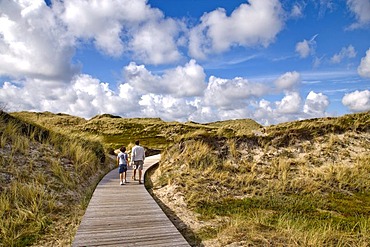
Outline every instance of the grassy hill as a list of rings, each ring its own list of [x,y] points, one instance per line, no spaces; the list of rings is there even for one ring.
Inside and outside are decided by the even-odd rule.
[[[83,138],[77,135],[64,135],[34,124],[23,121],[4,112],[0,111],[0,235],[0,246],[66,246],[70,245],[91,195],[97,183],[106,172],[113,168],[107,161],[103,146],[99,141]]]
[[[218,126],[189,123],[165,122],[160,119],[138,118],[127,119],[107,114],[96,116],[88,120],[78,117],[65,114],[55,114],[48,112],[20,112],[8,113],[0,111],[0,213],[1,217],[0,230],[0,246],[27,246],[32,245],[65,246],[70,244],[91,194],[100,178],[113,167],[113,162],[109,161],[108,154],[123,144],[129,146],[138,138],[146,148],[148,156],[152,152],[157,152],[171,146],[185,135],[196,135],[201,132],[210,135],[216,135],[219,130]],[[258,124],[250,120],[243,121],[253,123],[252,127],[259,128]],[[225,128],[229,134],[233,132]]]
[[[64,114],[55,114],[48,112],[37,113],[33,112],[16,112],[10,114],[24,120],[37,124],[61,133],[77,133],[81,135],[98,137],[108,151],[110,149],[115,149],[122,145],[128,145],[138,139],[140,139],[142,144],[148,149],[161,150],[172,145],[185,135],[199,135],[200,132],[210,136],[225,135],[233,136],[241,133],[245,133],[261,127],[259,124],[252,120],[235,120],[218,122],[206,124],[202,124],[191,122],[184,123],[174,122],[166,122],[158,118],[123,118],[108,114],[98,115],[88,120],[81,118]]]
[[[124,118],[107,114],[99,115],[88,120],[64,114],[21,112],[8,114],[0,112],[0,182],[1,246],[46,246],[69,246],[96,183],[112,166],[108,154],[121,145],[131,146],[135,139],[140,139],[148,153],[163,152],[160,166],[150,174],[150,190],[193,246],[366,246],[370,241],[370,154],[370,112],[353,114],[337,118],[323,118],[298,121],[263,127],[252,120],[233,120],[202,124],[193,122],[181,123],[149,118]]]
[[[262,130],[245,135],[225,138],[218,136],[209,137],[202,135],[185,139],[164,151],[159,167],[152,175],[152,192],[164,205],[178,227],[193,245],[216,246],[367,246],[370,241],[370,114],[368,113],[352,114],[337,118],[323,118],[292,122],[266,127]]]

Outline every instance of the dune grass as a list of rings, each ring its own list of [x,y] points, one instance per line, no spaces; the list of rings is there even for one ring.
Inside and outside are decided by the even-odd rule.
[[[78,136],[57,133],[23,121],[11,116],[4,112],[0,112],[0,195],[0,246],[30,246],[34,245],[49,246],[65,246],[70,244],[72,240],[87,201],[100,177],[112,167],[104,163],[105,155],[103,147],[98,141],[88,140]]]
[[[222,246],[230,244],[245,246],[367,246],[370,241],[370,145],[369,141],[370,135],[369,113],[346,116],[341,119],[318,120],[318,128],[313,119],[303,122],[282,124],[281,126],[266,127],[266,136],[256,136],[249,134],[243,137],[226,138],[198,136],[188,136],[179,144],[171,147],[162,153],[162,159],[158,170],[154,173],[153,192],[159,197],[162,188],[169,187],[174,188],[172,192],[166,192],[167,197],[177,197],[181,194],[187,206],[196,215],[195,219],[201,226],[189,225],[195,236],[190,236],[189,241],[201,238],[201,242],[191,242],[195,245]],[[172,210],[182,210],[174,204]]]
[[[128,145],[135,142],[138,138],[147,149],[162,150],[176,143],[185,136],[198,136],[200,132],[208,136],[229,136],[240,135],[251,132],[251,130],[259,129],[261,126],[252,120],[235,120],[215,122],[215,123],[202,124],[191,122],[184,123],[174,122],[165,122],[158,118],[123,118],[108,114],[98,115],[88,120],[81,118],[64,114],[55,114],[48,112],[37,113],[35,112],[15,112],[10,114],[26,121],[34,123],[53,130],[59,132],[77,133],[79,135],[83,134],[90,136],[98,137],[103,144],[106,150],[113,150],[119,148],[120,145]]]
[[[33,123],[32,125],[6,124],[0,131],[0,152],[8,151],[6,156],[0,156],[2,164],[1,182],[7,186],[1,187],[1,204],[5,212],[2,216],[8,226],[14,221],[13,231],[2,230],[9,245],[20,246],[35,243],[46,245],[52,243],[59,246],[68,245],[78,224],[82,209],[86,207],[94,186],[94,174],[102,174],[109,166],[104,166],[105,152],[123,145],[129,146],[139,137],[143,145],[149,149],[163,150],[161,163],[155,173],[152,183],[154,194],[163,188],[174,188],[165,195],[172,200],[181,196],[186,207],[182,204],[179,210],[190,210],[195,216],[190,227],[194,235],[191,241],[194,245],[221,246],[232,244],[239,246],[366,246],[370,241],[369,223],[370,201],[370,160],[369,151],[370,113],[351,114],[338,118],[313,119],[281,124],[263,128],[253,121],[242,120],[224,121],[209,124],[164,122],[159,119],[126,119],[106,114],[88,120],[63,114],[21,112],[11,115]],[[49,196],[50,206],[41,205],[36,215],[45,215],[36,220],[35,213],[11,212],[12,205],[21,205],[18,191],[12,203],[10,190],[21,191],[26,184],[36,188],[35,196]],[[17,230],[16,224],[21,216],[36,222],[32,229]],[[23,156],[29,157],[23,167],[28,173],[20,172],[18,165]],[[69,225],[68,229],[57,231],[63,225]],[[89,181],[90,185],[81,185],[80,181]],[[21,189],[11,189],[11,186],[21,186]],[[42,194],[42,188],[52,193]],[[39,125],[52,131],[34,127]],[[19,185],[14,181],[24,181]]]

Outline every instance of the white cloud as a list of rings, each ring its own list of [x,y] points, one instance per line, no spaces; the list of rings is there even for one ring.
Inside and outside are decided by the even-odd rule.
[[[309,40],[303,40],[302,42],[298,42],[296,45],[295,51],[299,54],[301,58],[305,58],[315,53],[316,43],[315,38],[319,35],[315,35]]]
[[[298,18],[303,16],[303,12],[304,6],[301,4],[296,3],[296,4],[293,5],[290,15],[290,17],[294,18]]]
[[[274,41],[277,34],[282,30],[284,23],[283,10],[278,0],[250,0],[249,3],[242,4],[227,17],[225,9],[218,9],[209,13],[204,14],[201,19],[201,23],[190,31],[189,46],[189,51],[191,55],[197,58],[204,58],[207,54],[223,52],[235,45],[240,46],[267,46]]]
[[[260,123],[264,125],[268,125],[273,122],[274,114],[274,110],[272,105],[271,102],[268,101],[264,99],[263,99],[261,100],[260,100],[253,115],[254,119],[258,119]]]
[[[145,116],[150,117],[161,117],[166,120],[176,120],[187,121],[186,117],[195,111],[191,100],[187,101],[186,97],[202,94],[206,86],[204,81],[205,75],[201,66],[197,65],[195,61],[192,60],[184,66],[167,71],[161,76],[155,76],[143,66],[138,66],[133,63],[126,67],[126,82],[118,86],[118,94],[110,89],[108,83],[102,82],[98,79],[85,74],[76,75],[71,81],[69,85],[58,84],[58,82],[52,83],[47,87],[41,81],[24,81],[17,84],[6,82],[0,90],[1,102],[5,104],[9,111],[27,110],[36,111],[42,111],[61,112],[88,118],[98,114],[109,113],[129,117]]]
[[[281,76],[275,81],[275,85],[276,85],[278,89],[290,90],[294,88],[300,84],[301,82],[301,78],[299,73],[295,71],[291,72],[288,72]]]
[[[288,92],[300,82],[300,75],[296,72],[288,72],[277,79],[277,88],[273,89],[261,82],[257,83],[249,81],[245,78],[224,79],[213,76],[209,78],[208,84],[205,83],[205,75],[202,67],[192,60],[186,64],[166,71],[161,75],[155,75],[144,66],[131,63],[124,68],[125,82],[119,85],[116,91],[110,89],[108,83],[102,82],[98,79],[86,74],[80,74],[73,77],[69,84],[64,84],[57,81],[42,81],[38,79],[29,79],[15,83],[5,82],[0,90],[0,103],[6,106],[8,111],[16,111],[23,110],[60,112],[89,118],[98,114],[107,113],[129,117],[159,117],[165,120],[208,122],[221,120],[241,118],[253,118],[261,123],[268,124],[295,119],[302,115],[302,106],[299,94],[295,92]],[[260,98],[268,94],[279,92],[285,90],[285,95],[282,100],[272,103]],[[313,109],[314,102],[310,105]]]
[[[327,115],[326,110],[329,104],[329,100],[327,96],[320,93],[316,93],[311,91],[308,95],[303,105],[302,104],[302,100],[300,96],[297,92],[289,92],[285,94],[281,101],[271,102],[267,100],[262,99],[254,105],[254,109],[249,116],[253,119],[264,125],[268,125],[276,123],[292,121],[294,120],[315,117],[322,117]]]
[[[178,61],[181,57],[176,44],[182,24],[170,18],[166,19],[161,11],[148,5],[146,0],[118,0],[106,1],[94,0],[88,1],[70,0],[66,0],[61,3],[57,4],[55,8],[61,15],[69,30],[76,38],[86,40],[92,40],[95,45],[101,52],[114,57],[118,57],[126,53],[131,53],[140,61],[153,64],[160,64]]]
[[[281,101],[271,102],[267,100],[262,99],[254,105],[254,110],[250,113],[250,118],[254,119],[260,123],[264,125],[268,125],[276,123],[285,122],[294,120],[299,119],[303,116],[302,112],[301,99],[298,93],[294,92],[289,92],[283,97]]]
[[[361,62],[357,70],[359,75],[363,77],[369,77],[370,79],[370,49],[368,49],[366,53],[366,56],[361,59]]]
[[[351,12],[353,12],[357,20],[357,22],[349,26],[349,29],[355,29],[364,27],[369,25],[370,23],[370,1],[368,0],[347,0],[347,4]]]
[[[340,63],[343,59],[348,58],[352,58],[356,57],[357,53],[352,45],[347,46],[349,47],[343,47],[340,52],[336,54],[331,58],[331,62],[334,63]]]
[[[134,32],[132,40],[129,43],[129,47],[133,52],[135,57],[141,61],[148,63],[155,64],[167,63],[177,61],[181,58],[181,55],[177,49],[177,46],[173,37],[177,37],[179,31],[177,22],[176,22],[171,19],[167,20],[160,20],[147,23]]]
[[[189,120],[189,116],[196,111],[196,107],[194,106],[184,98],[175,98],[169,95],[164,95],[146,94],[148,95],[143,95],[139,103],[142,108],[142,112],[143,116],[148,117],[160,117],[166,121],[171,121],[174,119],[184,122]]]
[[[305,113],[312,117],[321,117],[325,115],[326,110],[329,105],[329,100],[327,96],[322,94],[323,93],[316,93],[312,91],[307,95],[307,97],[304,105],[303,112]]]
[[[268,92],[268,88],[262,84],[252,83],[247,80],[243,78],[238,77],[231,80],[219,78],[212,76],[209,79],[208,86],[205,92],[204,103],[208,106],[214,106],[229,110],[232,109],[245,107],[246,102],[245,101],[252,98],[261,96]]]
[[[14,78],[24,78],[26,77],[44,79],[69,79],[80,69],[71,63],[72,56],[74,55],[73,38],[66,30],[56,15],[45,4],[43,0],[36,0],[34,1],[0,1],[0,74]]]
[[[98,114],[107,113],[129,117],[159,117],[168,121],[184,121],[209,122],[221,120],[243,118],[251,118],[263,124],[270,124],[298,119],[311,116],[324,115],[328,102],[328,98],[320,93],[310,92],[303,107],[299,93],[286,91],[282,99],[273,103],[261,98],[271,93],[271,87],[266,86],[262,83],[253,83],[244,78],[225,79],[211,76],[206,89],[205,85],[202,68],[192,60],[185,65],[165,72],[162,76],[155,75],[144,67],[131,64],[125,67],[127,75],[125,83],[119,85],[116,92],[110,89],[108,84],[85,74],[81,74],[74,77],[69,85],[49,82],[49,84],[34,80],[21,81],[17,83],[5,82],[0,91],[0,103],[6,106],[8,111],[16,111],[23,110],[60,112],[89,118]],[[193,89],[192,83],[199,79],[202,85],[195,93],[191,91],[182,91],[187,89]],[[288,77],[287,81],[292,78],[298,78],[290,71],[279,78]],[[295,83],[282,83],[284,89],[293,87]],[[178,82],[189,80],[187,86],[182,89]],[[175,84],[166,84],[171,81]]]
[[[56,2],[53,7],[58,11],[63,20],[66,24],[70,33],[77,37],[84,39],[93,39],[96,46],[101,50],[112,56],[121,55],[124,50],[124,45],[120,38],[121,30],[123,28],[122,23],[125,22],[132,25],[145,21],[146,17],[152,14],[150,10],[146,5],[146,1],[142,0],[132,1],[128,0],[118,1],[101,1],[95,0],[89,1],[67,0],[60,3]]]
[[[342,103],[352,111],[357,112],[370,110],[370,91],[368,90],[360,91],[356,90],[356,91],[345,95],[342,99]]]
[[[309,56],[311,50],[310,47],[309,42],[307,40],[303,40],[305,41],[299,42],[296,44],[296,53],[297,51],[300,55],[300,57],[305,58]]]
[[[183,67],[179,66],[174,69],[166,70],[162,76],[154,75],[146,69],[144,65],[137,65],[133,62],[124,68],[124,73],[125,81],[141,94],[151,93],[160,94],[169,94],[175,97],[183,97],[198,96],[203,94],[203,90],[206,88],[205,77],[206,76],[202,67],[197,64],[195,60],[191,60]]]
[[[301,98],[298,92],[288,92],[282,100],[275,103],[277,107],[277,112],[283,114],[296,114],[300,111],[301,105]]]
[[[20,82],[17,84],[6,82],[0,90],[0,102],[5,104],[8,111],[14,111],[25,110],[34,111],[41,111],[60,112],[74,115],[89,118],[97,114],[109,113],[127,116],[129,112],[139,111],[140,107],[135,101],[131,101],[130,95],[118,95],[108,88],[108,84],[102,82],[97,79],[85,74],[81,74],[73,78],[70,85],[62,84],[57,82],[53,85],[50,81],[50,86],[46,88],[45,83],[35,80],[28,80]]]
[[[290,13],[285,13],[279,0],[249,0],[239,6],[229,15],[221,8],[203,15],[198,24],[188,30],[192,20],[177,20],[165,17],[163,11],[150,7],[148,0],[75,0],[53,1],[51,6],[47,6],[43,0],[0,0],[0,79],[0,102],[11,111],[23,110],[61,112],[88,118],[97,114],[106,113],[130,117],[140,116],[159,117],[169,120],[206,122],[238,118],[252,118],[264,124],[269,124],[314,116],[326,115],[329,99],[321,93],[311,91],[303,101],[298,91],[301,81],[301,75],[295,71],[287,72],[274,80],[267,74],[258,83],[242,77],[223,78],[210,75],[209,80],[204,69],[194,59],[166,70],[161,66],[154,67],[158,72],[150,71],[148,64],[171,64],[178,61],[185,61],[186,52],[195,57],[204,58],[212,54],[225,52],[237,46],[246,47],[267,47],[274,41],[285,25],[286,18],[298,18],[303,16],[305,1],[283,4],[290,7]],[[127,61],[121,57],[126,56],[134,61],[123,68],[123,77],[117,88],[111,89],[109,83],[80,72],[82,65],[73,63],[85,55],[84,47],[91,44],[104,55],[118,57],[117,63]],[[369,109],[369,90],[344,95],[342,103],[354,111]],[[356,15],[357,21],[351,28],[363,27],[369,23],[368,1],[347,0],[348,7]],[[303,58],[310,56],[318,66],[325,56],[315,58],[316,36],[296,44],[296,52]],[[334,63],[339,63],[345,59],[356,57],[354,46],[348,45],[330,59]],[[370,48],[358,68],[358,74],[364,77],[370,77]],[[232,65],[256,56],[252,54],[239,54],[238,62],[228,55],[225,63],[228,70]],[[314,5],[333,10],[333,0],[319,0]],[[84,69],[91,70],[90,63]]]
[[[202,67],[197,64],[195,60],[190,60],[184,67],[178,66],[175,69],[166,71],[163,76],[161,85],[168,85],[170,93],[175,96],[180,97],[198,96],[203,95],[204,90],[207,86],[205,81],[206,75]]]
[[[154,75],[149,71],[146,69],[144,65],[138,65],[134,62],[131,62],[128,66],[124,67],[123,72],[125,81],[132,87],[133,87],[138,94],[153,93],[168,92],[167,88],[162,89],[160,85],[157,83],[161,80],[160,76]]]

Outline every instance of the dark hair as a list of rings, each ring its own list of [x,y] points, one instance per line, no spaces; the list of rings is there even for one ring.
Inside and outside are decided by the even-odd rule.
[[[126,151],[126,147],[125,146],[121,146],[120,150],[121,152],[125,152]]]
[[[135,143],[137,145],[139,145],[140,141],[138,140],[136,140]]]

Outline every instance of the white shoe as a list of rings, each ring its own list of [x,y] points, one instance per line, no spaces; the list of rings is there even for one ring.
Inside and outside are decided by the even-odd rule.
[[[125,184],[121,181],[120,184],[121,185]]]
[[[122,182],[122,185],[125,185],[126,182],[124,182],[126,181]]]

